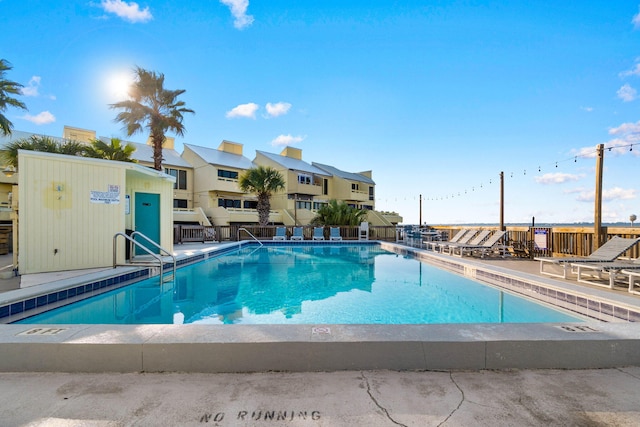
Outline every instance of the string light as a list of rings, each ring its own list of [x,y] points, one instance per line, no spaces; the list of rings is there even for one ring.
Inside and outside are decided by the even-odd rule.
[[[558,169],[560,163],[568,162],[573,159],[573,163],[577,163],[578,157],[587,159],[594,157],[592,156],[600,151],[597,148],[591,151],[585,151],[580,154],[568,158],[566,159],[552,162],[550,163],[555,164],[555,168]],[[633,145],[636,145],[638,143],[631,143],[624,145],[614,145],[607,147],[602,147],[612,153],[614,147],[617,151],[629,147],[629,152],[633,152]],[[431,200],[442,200],[449,199],[449,195],[447,195],[428,199]],[[541,173],[542,171],[542,165],[538,165],[538,172]],[[484,184],[481,182],[479,186],[480,189],[484,189]],[[523,168],[523,175],[526,176],[527,174],[527,170]],[[472,186],[470,191],[475,192],[476,186]],[[514,173],[512,170],[510,173],[510,177],[514,178]],[[469,194],[468,189],[464,189],[464,194]],[[455,192],[450,196],[453,200],[455,197]],[[492,179],[489,179],[489,184],[491,185],[493,181]],[[461,192],[457,192],[459,198],[461,196]]]

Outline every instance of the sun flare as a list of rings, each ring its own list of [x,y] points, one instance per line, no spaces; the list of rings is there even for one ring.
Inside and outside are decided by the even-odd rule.
[[[130,87],[134,80],[133,74],[131,72],[121,71],[119,72],[115,72],[110,75],[107,80],[107,86],[108,96],[111,101],[116,102],[123,101],[129,98],[128,92]]]

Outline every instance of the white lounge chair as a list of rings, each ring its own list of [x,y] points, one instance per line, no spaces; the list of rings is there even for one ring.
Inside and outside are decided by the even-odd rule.
[[[464,235],[470,231],[469,229],[461,229],[448,241],[435,241],[425,242],[425,243],[431,250],[436,251],[436,250],[439,246],[440,245],[445,245],[451,243],[457,243]]]
[[[436,244],[434,251],[437,249],[440,253],[444,253],[445,250],[448,249],[449,245],[456,244],[468,244],[471,239],[477,234],[478,230],[476,229],[467,229],[464,234],[462,234],[458,240],[454,242],[453,241],[441,242],[430,242]]]
[[[621,271],[622,274],[624,274],[628,275],[629,281],[629,287],[628,289],[630,293],[636,294],[640,295],[640,291],[637,291],[635,288],[636,284],[636,280],[640,280],[640,270],[626,270],[626,269]]]
[[[456,249],[458,252],[458,256],[462,257],[466,253],[475,255],[479,254],[482,259],[488,252],[495,251],[500,241],[506,233],[506,231],[501,231],[501,230],[494,233],[482,243],[475,245],[458,245],[453,247],[453,252],[449,252],[456,256]]]
[[[276,233],[273,238],[273,240],[287,240],[286,232],[286,228],[284,227],[277,227],[276,229]]]
[[[613,289],[615,284],[616,279],[619,275],[630,276],[635,274],[630,270],[640,270],[640,258],[633,260],[618,260],[610,262],[589,262],[571,263],[571,268],[575,270],[578,282],[605,287]],[[633,283],[630,287],[630,292],[633,292]],[[602,277],[605,273],[608,277]]]
[[[313,240],[325,240],[324,235],[324,227],[314,227],[313,236]]]
[[[621,255],[639,242],[640,238],[622,238],[618,236],[614,236],[590,255],[586,257],[569,258],[543,257],[535,257],[534,260],[540,261],[540,273],[565,279],[567,279],[571,264],[587,262],[612,262]],[[553,265],[562,267],[562,274],[544,270],[544,265]]]
[[[457,247],[466,246],[470,246],[472,247],[480,245],[486,240],[491,233],[491,230],[482,230],[475,235],[475,236],[465,243],[459,242],[460,243],[453,242],[455,243],[449,243],[446,247],[450,255],[454,253],[453,252]]]
[[[295,240],[304,240],[303,231],[302,227],[294,227],[293,229],[293,233],[290,239],[290,240],[294,241]]]
[[[342,240],[342,236],[340,234],[340,228],[338,227],[331,227],[330,230],[330,240],[333,241],[340,241]]]

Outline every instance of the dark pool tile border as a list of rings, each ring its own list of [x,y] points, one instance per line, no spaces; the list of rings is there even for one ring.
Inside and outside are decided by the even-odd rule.
[[[149,276],[149,268],[144,268],[136,271],[121,274],[108,278],[86,283],[78,284],[66,289],[53,291],[40,295],[27,297],[23,300],[10,302],[0,307],[0,323],[5,323],[3,320],[17,316],[27,317],[43,311],[43,308],[49,305],[58,307],[65,304],[65,302],[75,302],[81,296],[87,297],[130,284],[132,282],[145,279]]]
[[[488,284],[502,288],[576,313],[584,316],[602,321],[609,321],[614,320],[632,322],[640,322],[640,311],[618,306],[611,302],[605,302],[600,299],[593,298],[566,290],[558,290],[540,283],[532,283],[522,279],[509,276],[474,266],[476,279]],[[387,248],[399,254],[412,256],[416,258],[458,273],[464,274],[465,269],[464,265],[441,258],[436,258],[414,249],[394,246]]]
[[[640,322],[640,310],[636,311],[628,308],[618,306],[611,302],[604,302],[599,299],[592,299],[587,296],[566,290],[561,291],[547,287],[539,283],[535,284],[524,283],[519,279],[512,278],[483,270],[477,268],[476,273],[476,279],[496,286],[505,285],[505,289],[548,303],[594,319],[605,321],[616,319],[631,322]],[[496,280],[496,276],[500,276],[500,280]]]

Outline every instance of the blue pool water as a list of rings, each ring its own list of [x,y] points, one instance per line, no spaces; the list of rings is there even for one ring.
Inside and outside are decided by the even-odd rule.
[[[252,246],[179,269],[174,282],[167,282],[161,285],[156,277],[23,320],[19,323],[76,324],[160,324],[185,323],[216,324],[415,324],[545,322],[574,322],[580,319],[409,258],[383,250],[377,245],[338,245]]]

